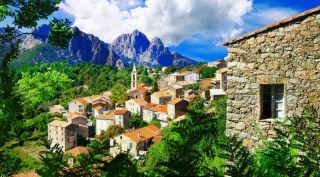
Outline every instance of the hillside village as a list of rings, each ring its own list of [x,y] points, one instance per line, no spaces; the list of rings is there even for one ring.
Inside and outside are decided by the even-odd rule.
[[[70,102],[67,110],[61,105],[54,105],[50,107],[49,114],[62,116],[65,120],[58,117],[53,121],[48,124],[48,139],[52,141],[52,146],[59,145],[65,153],[69,153],[82,148],[82,150],[87,148],[78,145],[79,136],[85,138],[88,143],[104,131],[107,131],[110,126],[117,125],[123,128],[126,131],[110,140],[110,152],[113,157],[120,153],[128,150],[134,157],[145,156],[150,145],[154,142],[161,140],[161,130],[170,124],[178,122],[184,119],[185,113],[190,101],[199,96],[209,102],[225,96],[227,87],[227,67],[225,59],[206,64],[209,66],[217,68],[216,77],[212,78],[200,79],[200,74],[194,71],[175,72],[171,74],[163,74],[158,81],[158,91],[151,93],[151,87],[143,83],[138,83],[139,75],[135,66],[131,73],[131,87],[127,92],[129,98],[122,106],[115,103],[110,99],[111,91],[106,91],[98,95],[76,98]],[[129,122],[134,114],[149,125],[138,128],[133,127],[129,129]],[[202,89],[193,90],[187,87],[198,84]],[[159,127],[148,124],[154,120],[159,122]],[[88,118],[91,116],[94,117],[95,122]],[[161,69],[165,71],[167,67]]]
[[[125,34],[114,40],[113,50],[92,35],[80,34],[86,38],[86,43],[92,39],[98,42],[92,45],[102,50],[93,63],[79,61],[70,52],[64,55],[74,57],[71,62],[67,60],[51,63],[40,63],[20,68],[11,72],[10,61],[19,56],[19,41],[0,63],[0,99],[0,176],[24,177],[87,176],[201,176],[286,177],[297,176],[316,177],[320,176],[320,20],[320,6],[311,9],[234,38],[222,43],[228,50],[228,55],[223,59],[207,62],[196,63],[174,52],[170,52],[157,37],[150,42],[145,35],[136,30],[131,34]],[[69,35],[76,47],[75,53],[83,48],[78,44],[75,36]],[[55,47],[41,38],[47,52]],[[129,62],[119,62],[130,59],[125,54],[134,55],[134,59]],[[156,57],[146,63],[139,61],[151,58],[156,53]],[[166,61],[160,61],[167,56],[171,59],[167,67]],[[98,65],[101,53],[103,59],[102,65]],[[35,38],[31,37],[26,42],[34,42]],[[23,42],[23,48],[27,47],[29,43]],[[144,48],[135,47],[139,42]],[[59,24],[64,30],[68,27]],[[71,31],[80,29],[70,27]]]

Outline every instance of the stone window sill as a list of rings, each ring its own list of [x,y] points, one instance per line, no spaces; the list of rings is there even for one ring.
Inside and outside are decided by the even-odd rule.
[[[267,118],[265,119],[260,119],[259,122],[283,122],[285,118]]]

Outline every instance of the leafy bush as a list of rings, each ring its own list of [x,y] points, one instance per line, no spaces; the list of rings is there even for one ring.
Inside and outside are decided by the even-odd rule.
[[[148,123],[144,121],[141,117],[136,114],[131,114],[131,116],[129,120],[129,128],[138,128],[146,126]]]

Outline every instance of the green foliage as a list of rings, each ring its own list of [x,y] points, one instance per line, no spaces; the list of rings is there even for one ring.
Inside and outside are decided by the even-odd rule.
[[[47,129],[47,124],[51,122],[53,119],[53,117],[48,113],[42,113],[38,115],[35,118],[31,119],[26,119],[24,123],[24,127],[32,131],[36,129],[42,131],[46,131]]]
[[[159,120],[154,118],[154,119],[151,120],[149,124],[150,125],[154,125],[160,128],[161,126],[161,122],[160,124]]]
[[[106,131],[102,131],[99,136],[96,137],[99,141],[103,142],[109,139],[113,138],[118,135],[124,132],[124,130],[121,126],[117,125],[111,125]]]
[[[131,116],[129,120],[129,128],[138,128],[146,126],[148,123],[144,121],[143,120],[141,117],[136,114],[131,114]]]
[[[124,104],[128,97],[126,90],[127,92],[127,90],[125,86],[121,84],[117,83],[118,84],[115,84],[111,92],[113,93],[110,95],[110,99],[119,104],[122,105]]]
[[[68,43],[71,38],[75,35],[77,35],[78,34],[73,34],[71,30],[70,29],[71,22],[67,19],[63,20],[59,20],[55,18],[51,21],[50,26],[51,28],[50,33],[48,37],[49,42],[53,45],[59,46],[62,47],[67,47],[69,43]]]
[[[10,176],[18,172],[21,168],[21,160],[13,151],[8,149],[3,149],[5,150],[0,150],[0,174],[6,176]]]
[[[215,67],[209,67],[205,66],[203,67],[202,65],[200,72],[199,72],[201,76],[202,79],[208,78],[212,78],[215,77],[215,74],[218,69]]]
[[[22,95],[23,97],[23,101],[25,104],[30,103],[33,107],[39,104],[40,103],[46,102],[54,98],[61,92],[66,90],[70,88],[72,83],[72,80],[68,78],[68,76],[55,71],[48,71],[50,72],[40,73],[36,73],[32,74],[26,73],[22,73],[22,77],[18,82],[18,93]]]
[[[195,84],[188,85],[183,89],[187,90],[191,90],[189,89],[197,91],[200,89],[200,84],[199,83],[195,83]]]
[[[149,79],[148,71],[147,69],[141,66],[139,68],[138,66],[139,79],[138,77],[139,81],[137,82],[142,83],[144,83],[148,85],[152,83],[152,79],[150,77]]]
[[[138,172],[138,162],[134,160],[132,160],[132,157],[127,154],[119,154],[107,165],[103,169],[105,177],[106,176],[115,177],[135,177],[144,176],[144,175]]]
[[[55,145],[51,147],[51,140],[47,141],[48,140],[43,139],[44,145],[50,150],[42,151],[41,151],[39,155],[41,160],[42,164],[36,171],[40,176],[53,177],[57,176],[61,176],[61,171],[66,167],[68,167],[67,160],[68,159],[64,158],[64,154],[61,148],[56,143]]]
[[[168,127],[163,129],[162,134],[163,137],[161,141],[152,146],[147,156],[145,170],[147,175],[154,176],[219,176],[223,174],[223,170],[221,166],[223,162],[218,156],[221,151],[216,143],[216,140],[218,136],[217,123],[216,119],[211,115],[206,113],[203,107],[203,100],[198,98],[194,100],[188,108],[186,119],[177,124],[173,124]]]

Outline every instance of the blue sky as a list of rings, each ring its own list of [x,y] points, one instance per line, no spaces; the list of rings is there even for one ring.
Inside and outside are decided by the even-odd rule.
[[[109,43],[119,35],[125,33],[131,33],[133,30],[138,29],[147,35],[150,40],[154,37],[160,37],[166,46],[188,57],[201,61],[211,61],[223,58],[227,55],[226,47],[221,46],[221,42],[231,38],[251,31],[287,17],[306,10],[320,5],[320,0],[65,0],[59,6],[61,9],[50,17],[67,18],[71,19],[75,26],[78,26],[82,31],[96,35],[102,40]],[[10,23],[10,18],[4,22],[0,22],[0,27]],[[48,23],[45,19],[39,23]]]

